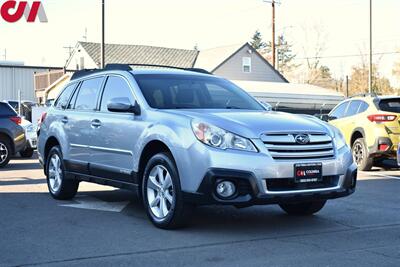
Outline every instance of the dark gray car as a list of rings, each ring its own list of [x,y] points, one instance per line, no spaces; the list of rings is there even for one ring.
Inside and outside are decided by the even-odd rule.
[[[0,168],[5,167],[8,163],[12,155],[19,152],[25,148],[26,140],[25,134],[25,130],[20,125],[21,123],[21,119],[9,104],[0,101]]]

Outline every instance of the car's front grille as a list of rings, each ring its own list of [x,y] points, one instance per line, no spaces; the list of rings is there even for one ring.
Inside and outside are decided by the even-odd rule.
[[[322,180],[318,182],[302,183],[296,183],[294,178],[276,179],[266,179],[267,190],[271,192],[288,191],[304,190],[317,189],[331,188],[337,186],[339,181],[339,176],[324,176]]]
[[[262,139],[272,158],[279,160],[285,160],[308,159],[322,159],[333,158],[335,153],[334,150],[333,140],[330,136],[324,133],[270,133],[262,135]],[[295,138],[299,136],[305,137],[309,142],[298,143]]]

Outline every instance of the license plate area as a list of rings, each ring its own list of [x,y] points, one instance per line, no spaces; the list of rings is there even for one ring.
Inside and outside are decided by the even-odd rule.
[[[323,180],[322,169],[322,163],[306,163],[302,164],[295,164],[294,166],[295,182],[298,183],[309,183],[320,182]]]

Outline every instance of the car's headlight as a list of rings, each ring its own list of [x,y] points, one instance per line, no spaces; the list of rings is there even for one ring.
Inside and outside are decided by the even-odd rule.
[[[192,128],[194,133],[198,140],[205,144],[216,148],[223,149],[231,149],[242,150],[246,151],[259,152],[254,145],[249,139],[239,136],[210,124],[194,120],[192,123]]]
[[[331,128],[334,134],[335,144],[336,142],[337,149],[340,149],[347,145],[344,137],[340,130],[335,127],[331,126]]]
[[[30,124],[30,125],[26,127],[26,132],[35,132],[35,128],[33,124]]]

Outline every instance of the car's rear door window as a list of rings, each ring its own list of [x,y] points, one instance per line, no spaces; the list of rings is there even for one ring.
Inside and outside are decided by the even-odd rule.
[[[103,80],[103,77],[97,77],[99,78],[95,78],[83,81],[79,90],[75,104],[75,110],[94,110],[96,109],[98,97]]]
[[[359,108],[358,113],[362,113],[366,111],[369,107],[369,106],[366,102],[362,101],[361,100],[361,104]]]
[[[361,105],[361,101],[359,100],[354,100],[352,101],[351,101],[349,106],[345,114],[345,117],[353,116],[357,114],[360,106]]]
[[[393,98],[391,99],[382,99],[379,103],[378,105],[380,110],[382,111],[389,112],[400,113],[400,98]]]

